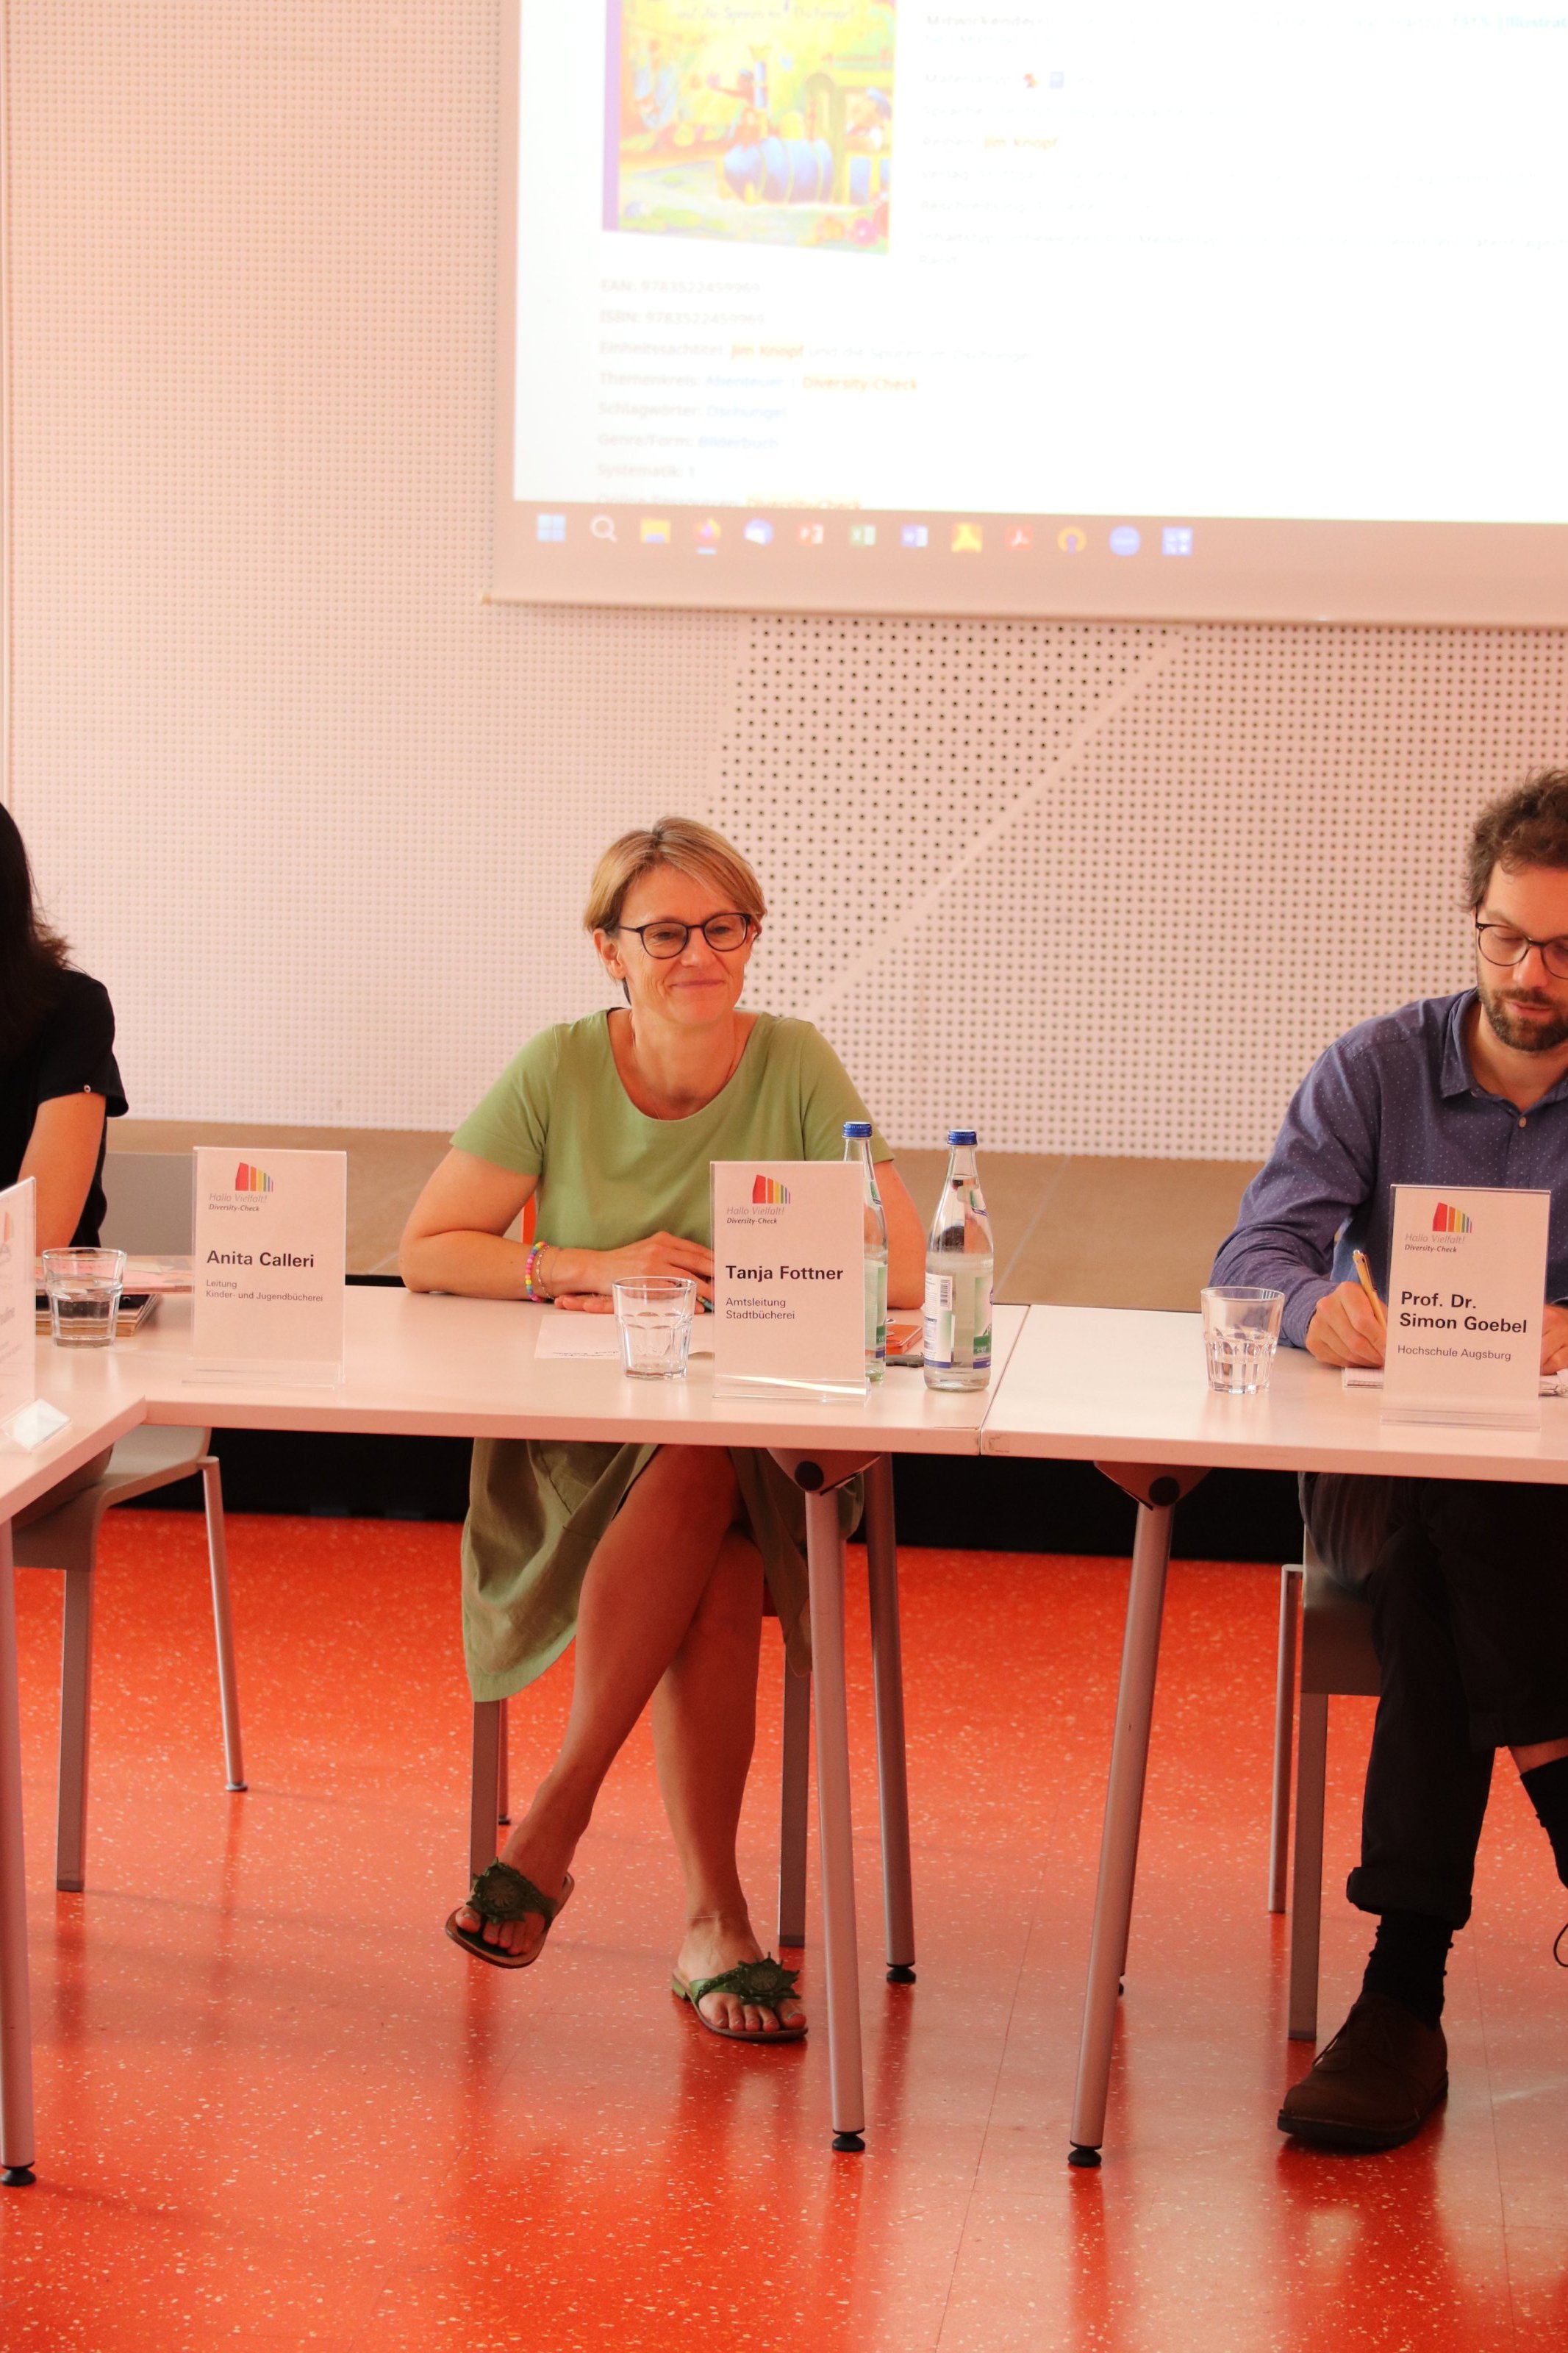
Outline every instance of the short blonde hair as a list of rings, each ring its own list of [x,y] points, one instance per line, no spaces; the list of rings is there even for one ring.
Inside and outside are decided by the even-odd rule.
[[[621,837],[602,854],[595,871],[583,923],[589,932],[617,930],[626,898],[639,879],[661,866],[713,887],[733,912],[751,914],[759,923],[767,913],[760,883],[746,860],[716,830],[696,820],[665,817],[650,828],[635,830]]]

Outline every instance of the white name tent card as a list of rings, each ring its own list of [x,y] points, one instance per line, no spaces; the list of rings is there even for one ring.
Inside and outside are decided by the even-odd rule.
[[[1384,1419],[1540,1426],[1540,1370],[1551,1196],[1543,1190],[1395,1186],[1387,1301],[1388,1330],[1383,1398]]]
[[[36,1290],[35,1247],[35,1182],[30,1177],[0,1192],[0,1426],[8,1429],[13,1418],[34,1400],[36,1394],[35,1306]]]
[[[258,1364],[269,1367],[280,1385],[335,1383],[342,1379],[344,1340],[346,1246],[346,1156],[345,1153],[207,1146],[195,1149],[193,1248],[193,1356],[205,1374],[254,1374]]]
[[[0,1433],[26,1451],[33,1452],[68,1426],[70,1418],[36,1394],[36,1185],[31,1177],[0,1192]]]
[[[868,1391],[865,1360],[865,1255],[862,1171],[851,1162],[712,1162],[714,1390],[721,1395],[779,1392],[863,1398]]]

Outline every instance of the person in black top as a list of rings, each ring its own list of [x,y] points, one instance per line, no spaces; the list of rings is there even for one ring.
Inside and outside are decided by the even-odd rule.
[[[30,1176],[37,1183],[37,1250],[97,1245],[106,1206],[101,1183],[106,1117],[123,1115],[128,1108],[113,1051],[114,1015],[104,986],[68,965],[68,945],[45,923],[37,905],[26,849],[12,817],[0,807],[0,1188]]]

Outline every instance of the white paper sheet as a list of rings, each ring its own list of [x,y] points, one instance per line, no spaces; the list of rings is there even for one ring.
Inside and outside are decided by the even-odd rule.
[[[541,1323],[535,1348],[536,1359],[618,1360],[620,1352],[617,1325],[614,1315],[563,1309],[547,1315]],[[689,1354],[694,1356],[713,1353],[713,1324],[710,1316],[694,1317]]]

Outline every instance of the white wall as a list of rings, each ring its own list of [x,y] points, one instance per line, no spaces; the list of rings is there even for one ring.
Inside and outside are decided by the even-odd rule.
[[[15,599],[12,800],[58,917],[115,996],[132,1106],[143,1115],[425,1127],[453,1122],[532,1029],[604,1000],[576,919],[594,853],[616,831],[673,807],[717,818],[759,863],[776,911],[753,997],[821,1019],[898,1142],[926,1145],[960,1111],[996,1146],[1221,1156],[1261,1150],[1297,1074],[1322,1040],[1359,1014],[1464,977],[1459,837],[1479,800],[1533,760],[1568,757],[1568,642],[1561,634],[816,621],[487,607],[494,241],[496,0],[9,0]]]

